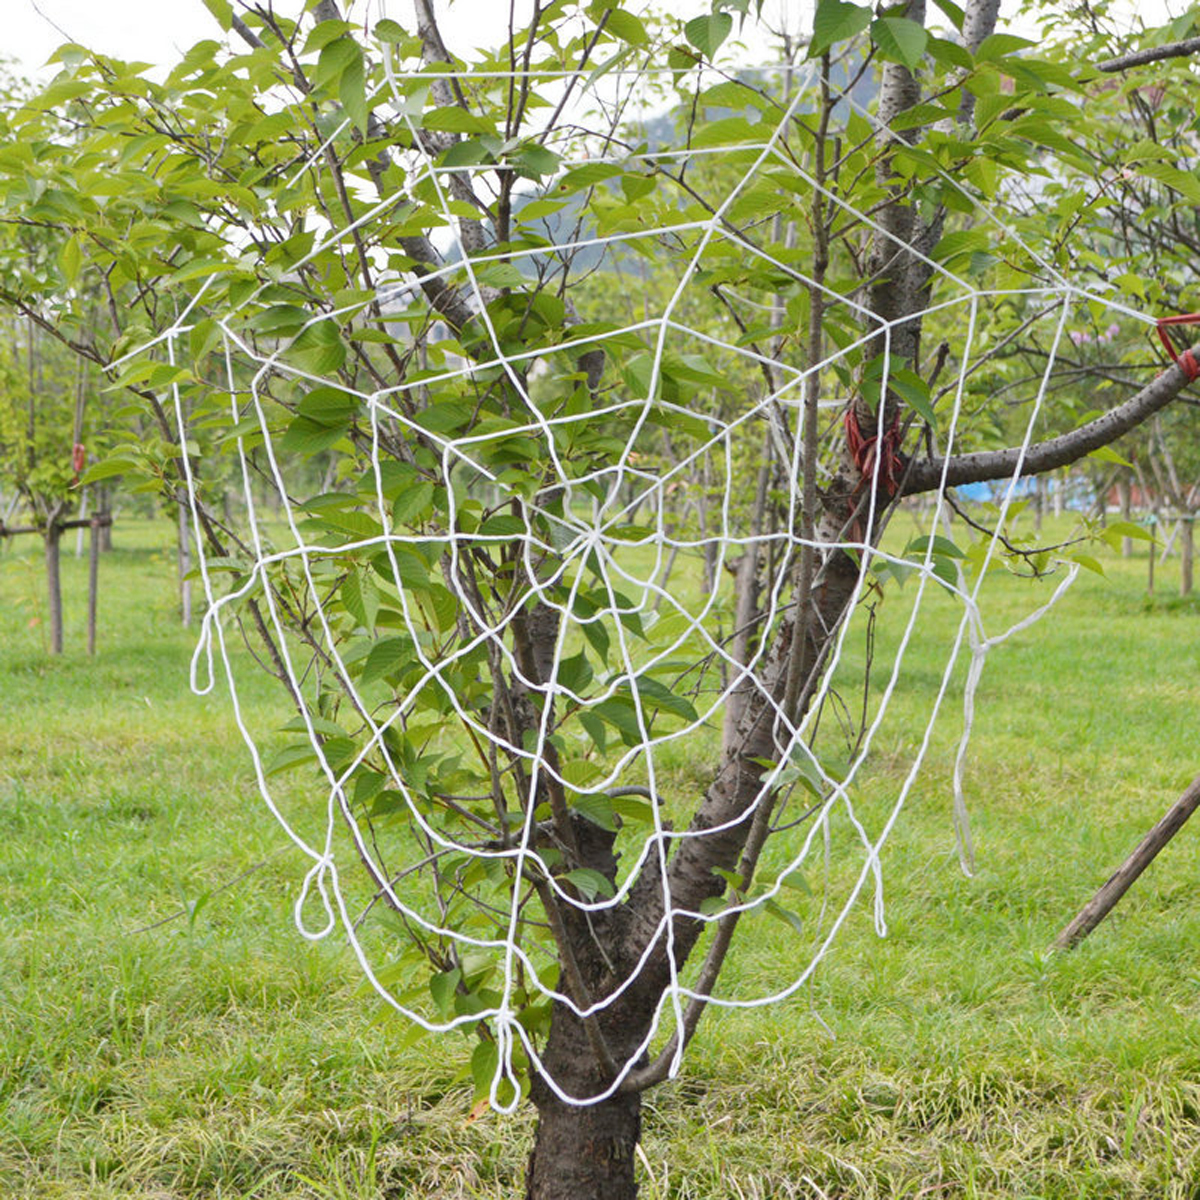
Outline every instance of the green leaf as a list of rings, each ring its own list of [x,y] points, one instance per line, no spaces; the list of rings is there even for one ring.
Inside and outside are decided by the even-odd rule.
[[[712,874],[722,879],[734,894],[740,898],[740,894],[745,885],[745,880],[740,873],[727,869],[714,866],[711,870]]]
[[[812,897],[814,893],[802,871],[794,870],[779,880],[781,885],[802,893],[807,896]]]
[[[581,651],[572,657],[562,659],[559,664],[557,674],[557,683],[579,696],[593,680],[593,671],[585,653]]]
[[[377,22],[374,28],[374,34],[381,43],[396,44],[405,40],[408,34],[397,22],[389,18],[383,18]]]
[[[354,806],[366,805],[382,792],[386,787],[388,780],[386,776],[377,771],[364,771],[356,772],[353,800]]]
[[[433,131],[477,134],[494,132],[493,125],[456,104],[431,110],[423,114],[421,121],[422,126]]]
[[[442,972],[431,977],[429,984],[430,993],[436,1010],[443,1019],[447,1019],[451,1016],[457,987],[463,975],[458,967],[448,971]]]
[[[310,743],[306,742],[285,747],[276,754],[265,767],[264,774],[268,776],[284,772],[317,760],[317,754],[315,749]]]
[[[347,351],[336,323],[331,320],[324,320],[305,328],[292,344],[289,356],[290,360],[303,369],[315,375],[332,375],[344,364]]]
[[[493,1041],[482,1041],[472,1050],[470,1067],[476,1098],[481,1098],[490,1094],[491,1085],[499,1063],[499,1052],[497,1044]]]
[[[601,754],[606,753],[607,743],[607,732],[603,721],[596,715],[588,710],[578,714],[580,723]]]
[[[614,7],[609,10],[605,29],[622,40],[633,45],[644,45],[648,40],[648,36],[645,26],[637,16],[622,9]]]
[[[343,606],[359,625],[364,626],[373,636],[380,603],[379,593],[374,583],[369,576],[362,575],[357,571],[351,571],[343,582],[339,592]]]
[[[597,897],[610,898],[615,894],[613,886],[609,880],[600,872],[590,868],[577,868],[565,874],[562,878],[573,885],[587,901],[592,901]]]
[[[930,566],[931,575],[952,589],[957,587],[959,579],[959,569],[951,557],[941,556],[935,556],[931,559]]]
[[[367,658],[359,681],[364,684],[393,675],[412,662],[413,646],[411,638],[404,636],[397,636],[382,639],[373,646]]]
[[[137,464],[128,460],[114,459],[106,459],[92,465],[81,477],[79,483],[81,487],[102,479],[134,472],[139,469]]]
[[[64,244],[60,252],[59,260],[66,282],[70,285],[75,283],[79,276],[82,266],[82,251],[78,235],[73,235]]]
[[[669,712],[691,722],[698,720],[698,714],[690,701],[673,693],[662,683],[646,676],[639,676],[637,680],[638,693],[644,707]]]
[[[313,389],[301,401],[298,407],[298,413],[314,423],[326,427],[344,429],[357,413],[360,403],[358,398],[340,389],[325,386]]]
[[[521,204],[516,213],[517,219],[523,223],[538,220],[558,212],[564,207],[564,201],[549,199],[538,199],[525,204]]]
[[[780,905],[775,900],[767,899],[763,905],[766,911],[787,925],[799,936],[804,936],[804,928],[802,919],[799,915]]]
[[[849,39],[862,32],[871,23],[872,11],[870,7],[863,7],[840,0],[820,0],[814,15],[813,33],[808,52],[808,58],[818,57],[835,44]]]
[[[935,4],[946,16],[957,31],[962,32],[965,16],[964,11],[952,0],[934,0]]]
[[[616,695],[595,705],[592,711],[617,729],[626,743],[630,745],[640,745],[642,736],[638,721],[638,716],[631,699],[626,695]]]
[[[314,731],[327,737],[345,739],[345,730],[335,722],[310,713],[306,721],[304,717],[298,715],[281,727],[281,732],[293,732],[307,734],[310,725]]]
[[[280,449],[289,453],[297,453],[307,457],[329,448],[335,444],[345,436],[345,427],[333,427],[315,422],[305,417],[298,416],[288,426],[278,444]]]
[[[1140,166],[1139,173],[1150,177],[1172,188],[1193,203],[1200,203],[1200,183],[1192,173],[1166,163],[1157,163],[1147,162]]]
[[[583,795],[571,801],[571,810],[607,832],[615,833],[618,829],[611,802],[607,796],[599,795]]]
[[[1107,462],[1127,467],[1132,467],[1131,463],[1117,452],[1110,446],[1102,446],[1089,454],[1088,457],[1101,461]]]
[[[392,509],[392,522],[397,525],[411,525],[424,518],[432,507],[434,496],[434,485],[428,480],[421,481],[403,490],[397,497]]]
[[[228,32],[232,27],[233,13],[231,3],[227,0],[203,0],[205,6],[217,21],[223,31]]]
[[[499,288],[520,288],[529,282],[513,263],[496,262],[487,264],[476,270],[476,275],[481,282],[488,286]]]
[[[763,125],[755,125],[741,117],[730,117],[707,123],[698,128],[692,139],[692,146],[697,149],[724,144],[742,144],[755,145],[763,143],[770,134]],[[776,207],[778,207],[778,197],[776,193]]]
[[[489,537],[512,538],[523,536],[527,530],[527,525],[524,520],[510,513],[499,513],[489,517],[482,523],[477,531],[477,535],[481,537]]]
[[[322,48],[314,75],[314,86],[331,86],[340,79],[344,71],[356,64],[361,70],[363,59],[361,48],[353,38],[348,36],[341,36],[330,42]]]
[[[965,554],[954,542],[941,535],[928,536],[924,535],[911,539],[904,551],[904,557],[919,555],[924,555],[932,542],[933,554],[938,556],[954,558],[964,558]]]
[[[601,621],[585,621],[582,626],[584,634],[588,641],[599,657],[601,663],[607,663],[610,644],[610,639],[607,629]]]
[[[1105,531],[1105,537],[1115,541],[1125,537],[1152,542],[1156,540],[1153,534],[1144,527],[1125,520],[1117,520],[1108,522]]]
[[[733,19],[729,13],[719,12],[706,16],[701,16],[688,21],[683,28],[688,41],[699,50],[701,54],[710,59],[714,57],[721,44],[725,41],[732,29]]]
[[[250,327],[256,332],[282,337],[291,336],[300,330],[310,318],[311,314],[306,310],[294,305],[275,305],[256,315],[250,322]]]
[[[321,21],[315,26],[306,40],[303,48],[305,53],[311,53],[319,50],[337,38],[349,34],[352,28],[347,21],[335,18]]]
[[[952,40],[930,36],[926,50],[937,64],[945,68],[955,68],[967,71],[973,70],[974,62],[969,51]]]
[[[557,171],[561,162],[561,157],[543,146],[533,143],[524,147],[512,156],[512,162],[518,167],[521,174],[529,178],[538,179],[546,175],[552,175]]]
[[[473,166],[494,161],[494,155],[488,143],[491,139],[485,137],[459,141],[449,146],[442,156],[441,165],[445,167],[454,167]]]
[[[668,52],[668,68],[674,72],[682,72],[698,66],[703,61],[702,57],[683,47],[672,46]]]
[[[916,373],[907,368],[894,368],[891,374],[890,386],[928,425],[936,427],[936,415],[933,408],[927,385]]]
[[[1016,51],[1034,46],[1035,43],[1019,36],[1005,33],[995,33],[986,38],[975,52],[975,58],[977,62],[994,62]]]
[[[900,17],[883,17],[871,23],[871,36],[881,55],[887,60],[897,62],[912,71],[916,69],[924,53],[928,39],[928,34],[924,27],[912,20]]]
[[[360,48],[356,47],[358,51],[357,57],[349,62],[341,74],[339,82],[339,98],[347,115],[359,131],[365,135],[367,128],[369,112],[366,93],[364,60]]]
[[[1085,553],[1076,552],[1070,555],[1071,559],[1087,569],[1103,578],[1107,578],[1105,570],[1102,564],[1092,556]]]

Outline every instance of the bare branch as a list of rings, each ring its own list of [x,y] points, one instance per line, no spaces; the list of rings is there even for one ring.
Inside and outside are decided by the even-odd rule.
[[[1131,52],[1096,64],[1098,70],[1107,73],[1116,73],[1132,68],[1171,58],[1188,56],[1200,51],[1200,36],[1164,45]]]
[[[944,469],[946,486],[957,486],[1009,477],[1020,467],[1021,477],[1028,477],[1068,465],[1116,440],[1137,427],[1174,400],[1190,381],[1179,364],[1172,364],[1165,372],[1127,401],[1092,421],[1065,434],[1028,446],[981,452],[953,457],[948,461],[937,457],[913,462],[903,488],[904,495],[914,495],[937,489],[942,481]],[[1200,345],[1192,352],[1200,353]]]

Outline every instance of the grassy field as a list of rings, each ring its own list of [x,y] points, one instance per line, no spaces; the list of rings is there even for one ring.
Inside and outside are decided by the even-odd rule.
[[[745,1200],[753,1197],[1178,1198],[1200,1197],[1200,900],[1194,883],[1198,829],[1186,828],[1115,913],[1077,952],[1048,957],[1047,943],[1200,768],[1200,611],[1194,603],[1144,600],[1145,549],[1133,561],[1106,556],[1107,581],[1087,573],[1043,623],[993,651],[983,679],[967,783],[979,862],[974,879],[960,873],[951,827],[950,775],[961,713],[957,686],[920,781],[884,855],[889,936],[880,940],[862,903],[808,990],[774,1010],[709,1015],[681,1078],[648,1096],[643,1186],[646,1197]],[[257,798],[244,749],[220,694],[198,700],[185,686],[193,635],[178,627],[167,526],[123,524],[102,567],[100,653],[90,661],[82,651],[83,560],[66,560],[67,654],[53,661],[44,653],[39,566],[30,543],[0,551],[0,1192],[5,1198],[488,1198],[518,1196],[531,1119],[471,1116],[471,1088],[460,1080],[467,1040],[405,1046],[405,1031],[362,998],[357,964],[340,941],[304,944],[291,927],[291,905],[305,868]],[[873,831],[913,758],[955,610],[935,596],[913,646],[892,717],[876,741],[859,806]],[[727,982],[736,995],[777,987],[794,953],[770,921],[753,927]],[[995,633],[1045,600],[1047,587],[997,577],[985,611]],[[244,699],[267,729],[289,717],[272,680],[247,683]],[[882,607],[876,669],[885,671],[912,585]],[[1159,574],[1162,590],[1175,586],[1175,563]]]

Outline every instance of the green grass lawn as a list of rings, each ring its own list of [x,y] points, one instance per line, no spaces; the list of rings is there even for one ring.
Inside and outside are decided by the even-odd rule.
[[[1132,561],[1106,555],[1107,580],[1088,573],[1042,623],[992,651],[981,687],[966,784],[978,860],[973,879],[959,871],[951,819],[951,767],[961,720],[961,667],[922,774],[883,856],[888,937],[876,936],[866,893],[808,988],[774,1009],[709,1014],[680,1078],[647,1097],[643,1194],[713,1200],[783,1197],[1181,1198],[1200,1197],[1200,901],[1195,884],[1199,828],[1185,828],[1113,915],[1075,953],[1047,956],[1048,942],[1200,769],[1200,611],[1195,603],[1144,599],[1145,547]],[[66,559],[67,654],[55,661],[44,653],[39,560],[29,539],[0,553],[0,1195],[36,1199],[516,1197],[532,1121],[471,1114],[466,1038],[407,1045],[406,1030],[363,994],[357,964],[341,940],[306,944],[292,928],[291,906],[306,868],[262,804],[223,693],[196,699],[186,687],[194,635],[178,625],[169,526],[122,522],[102,567],[99,654],[83,654],[84,560]],[[916,751],[957,609],[935,594],[910,648],[899,690],[854,798],[867,831],[877,834]],[[727,995],[752,995],[781,986],[812,949],[769,919],[752,923],[722,986]],[[1045,600],[1048,586],[995,576],[986,593],[987,632],[995,634]],[[242,700],[264,730],[290,717],[274,681],[243,673]],[[874,662],[883,684],[915,584],[884,600]],[[683,791],[704,772],[682,752],[663,766]],[[864,645],[847,646],[846,703]],[[847,823],[830,828],[835,852],[848,846]],[[1162,593],[1176,585],[1175,562],[1158,574]],[[829,895],[847,882],[836,855]]]

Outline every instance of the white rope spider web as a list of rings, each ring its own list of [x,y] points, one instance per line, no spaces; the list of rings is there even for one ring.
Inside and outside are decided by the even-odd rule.
[[[471,296],[489,348],[474,359],[375,391],[354,391],[341,380],[302,369],[288,358],[296,337],[332,315],[323,311],[271,351],[259,347],[233,313],[218,314],[242,492],[253,562],[236,587],[222,589],[196,514],[199,483],[183,457],[207,609],[192,669],[192,689],[204,695],[224,676],[262,798],[309,864],[293,910],[300,934],[315,941],[341,928],[369,982],[388,1005],[428,1032],[443,1033],[488,1021],[498,1046],[489,1100],[504,1112],[519,1103],[517,1053],[539,1066],[538,1044],[519,1019],[518,985],[587,1015],[614,1003],[638,976],[636,967],[616,990],[585,1010],[561,989],[522,926],[521,886],[535,856],[535,806],[529,803],[511,846],[468,843],[433,818],[389,741],[431,698],[451,708],[462,731],[525,765],[533,796],[540,780],[553,772],[551,713],[565,706],[590,711],[622,694],[631,697],[636,736],[588,779],[555,777],[579,799],[608,797],[633,779],[650,793],[645,836],[627,841],[615,894],[585,899],[544,870],[560,904],[594,913],[622,903],[644,871],[655,870],[663,888],[663,933],[670,946],[675,912],[666,867],[673,843],[691,835],[666,826],[661,762],[679,746],[706,745],[730,695],[761,668],[765,638],[744,664],[733,658],[719,629],[719,590],[696,598],[659,582],[671,554],[697,555],[714,546],[718,579],[725,558],[751,541],[735,519],[735,448],[765,421],[772,432],[789,510],[782,529],[759,536],[764,551],[774,541],[776,573],[764,583],[766,629],[778,622],[789,601],[789,553],[797,549],[804,389],[879,333],[863,304],[817,282],[730,227],[725,215],[767,167],[789,169],[811,189],[818,185],[780,147],[790,121],[812,96],[813,73],[802,70],[761,140],[686,151],[692,158],[746,156],[745,167],[707,218],[609,235],[588,233],[539,248],[469,253],[459,238],[456,257],[424,278],[455,279]],[[988,650],[1041,617],[1069,587],[1079,568],[1072,564],[1048,601],[1004,634],[986,635],[979,593],[1016,493],[1019,465],[998,503],[994,535],[973,583],[936,578],[932,538],[920,554],[907,556],[864,542],[828,543],[855,551],[862,561],[852,612],[877,564],[893,563],[917,574],[909,613],[872,717],[844,774],[832,775],[809,747],[815,722],[846,652],[852,621],[843,623],[815,700],[795,727],[777,706],[778,762],[764,773],[758,804],[779,788],[799,763],[823,794],[809,821],[799,825],[765,891],[698,918],[712,923],[737,908],[758,910],[775,901],[789,876],[810,862],[839,812],[858,838],[858,868],[827,923],[779,987],[755,997],[705,995],[718,1009],[777,1005],[808,982],[866,888],[871,890],[876,929],[886,933],[881,853],[917,780],[964,647],[970,655],[964,701],[964,733],[954,765],[955,817],[966,867],[971,859],[961,776],[982,666]],[[712,247],[731,247],[859,314],[865,331],[859,341],[803,367],[772,359],[780,384],[729,417],[700,412],[706,431],[666,470],[640,467],[655,407],[689,411],[659,396],[665,358],[680,345],[707,347],[758,369],[762,354],[689,324],[680,314]],[[673,290],[657,312],[608,331],[514,352],[492,323],[480,272],[498,261],[517,263],[585,250],[614,252],[638,239],[692,238]],[[328,672],[338,680],[366,732],[349,761],[330,757],[319,713],[302,703],[303,728],[323,777],[324,805],[316,837],[282,802],[239,692],[229,627],[249,597],[259,597],[293,697],[305,697],[309,657],[292,635],[279,584],[282,570],[303,595]],[[421,604],[408,579],[405,553],[430,542],[430,533],[393,525],[382,440],[396,428],[435,445],[449,510],[438,538],[449,578],[457,578],[461,558],[481,547],[520,542],[518,596],[498,622],[466,592],[459,597],[471,634],[443,653],[430,645]],[[381,530],[335,542],[312,536],[289,480],[289,462],[272,442],[271,386],[281,380],[297,388],[334,387],[361,402],[369,433],[374,496],[364,507]],[[391,909],[420,934],[489,958],[498,974],[495,1002],[483,1009],[443,1016],[396,990],[372,958],[347,882],[368,863]],[[963,611],[955,629],[947,631],[945,665],[913,759],[880,828],[872,834],[856,809],[852,791],[896,692],[930,585],[953,591]],[[377,551],[420,671],[385,713],[366,699],[329,602],[331,564],[370,549]],[[929,260],[945,294],[924,313],[958,320],[957,374],[937,435],[947,459],[956,448],[982,305],[1006,296],[1043,307],[1052,328],[1049,355],[1022,437],[1027,449],[1041,417],[1055,360],[1073,308],[1085,300],[1144,322],[1145,316],[1081,288],[1038,259],[1048,284],[989,291]],[[529,391],[527,367],[536,358],[615,342],[638,337],[650,358],[646,387],[617,389],[580,414],[547,415]],[[559,504],[513,493],[524,516],[521,530],[489,534],[465,527],[456,480],[465,474],[502,493],[506,486],[483,453],[501,437],[533,438],[553,467]],[[489,936],[456,926],[417,883],[424,847],[511,866],[509,903]],[[403,401],[424,389],[495,369],[524,406],[523,420],[502,430],[451,436],[417,423]],[[454,669],[482,649],[543,698],[533,744],[512,745],[454,686]],[[381,759],[417,837],[397,884],[355,802],[352,780],[369,755]],[[643,704],[640,681],[682,652],[721,665],[725,681],[685,716],[663,728]],[[559,614],[549,681],[525,679],[507,636],[515,612],[537,599]],[[672,975],[648,1035],[603,1091],[579,1097],[546,1080],[562,1099],[585,1105],[611,1096],[671,1020],[681,1029],[685,1003],[699,995],[672,952]],[[671,497],[703,459],[722,464],[721,496],[708,530],[675,529]],[[582,471],[559,447],[575,426],[596,421],[625,429],[620,451]],[[587,638],[588,626],[603,625],[617,663],[597,687],[582,689],[563,665]],[[407,186],[429,185],[448,230],[459,229],[442,168],[414,166]],[[205,288],[173,325],[137,354],[159,346],[173,365]],[[264,470],[279,501],[282,532],[260,514],[254,470]],[[310,257],[388,212],[390,199],[319,239]],[[630,625],[652,616],[672,633],[658,644],[635,637]],[[985,223],[1019,244],[1016,233],[955,181]],[[399,112],[408,113],[400,86],[422,73],[401,71],[388,62],[388,78]],[[875,220],[828,189],[827,200],[878,233]],[[579,604],[588,571],[597,576],[601,603]],[[181,443],[190,435],[178,385],[172,393]],[[631,515],[650,511],[650,524],[630,537]],[[884,387],[890,373],[890,329],[885,327]],[[248,419],[262,448],[253,467]],[[823,398],[822,409],[841,410],[846,396]],[[302,170],[322,171],[321,146]],[[322,915],[314,924],[307,915],[314,896]],[[680,1038],[671,1069],[678,1071],[684,1048]],[[358,302],[334,314],[353,318]]]

